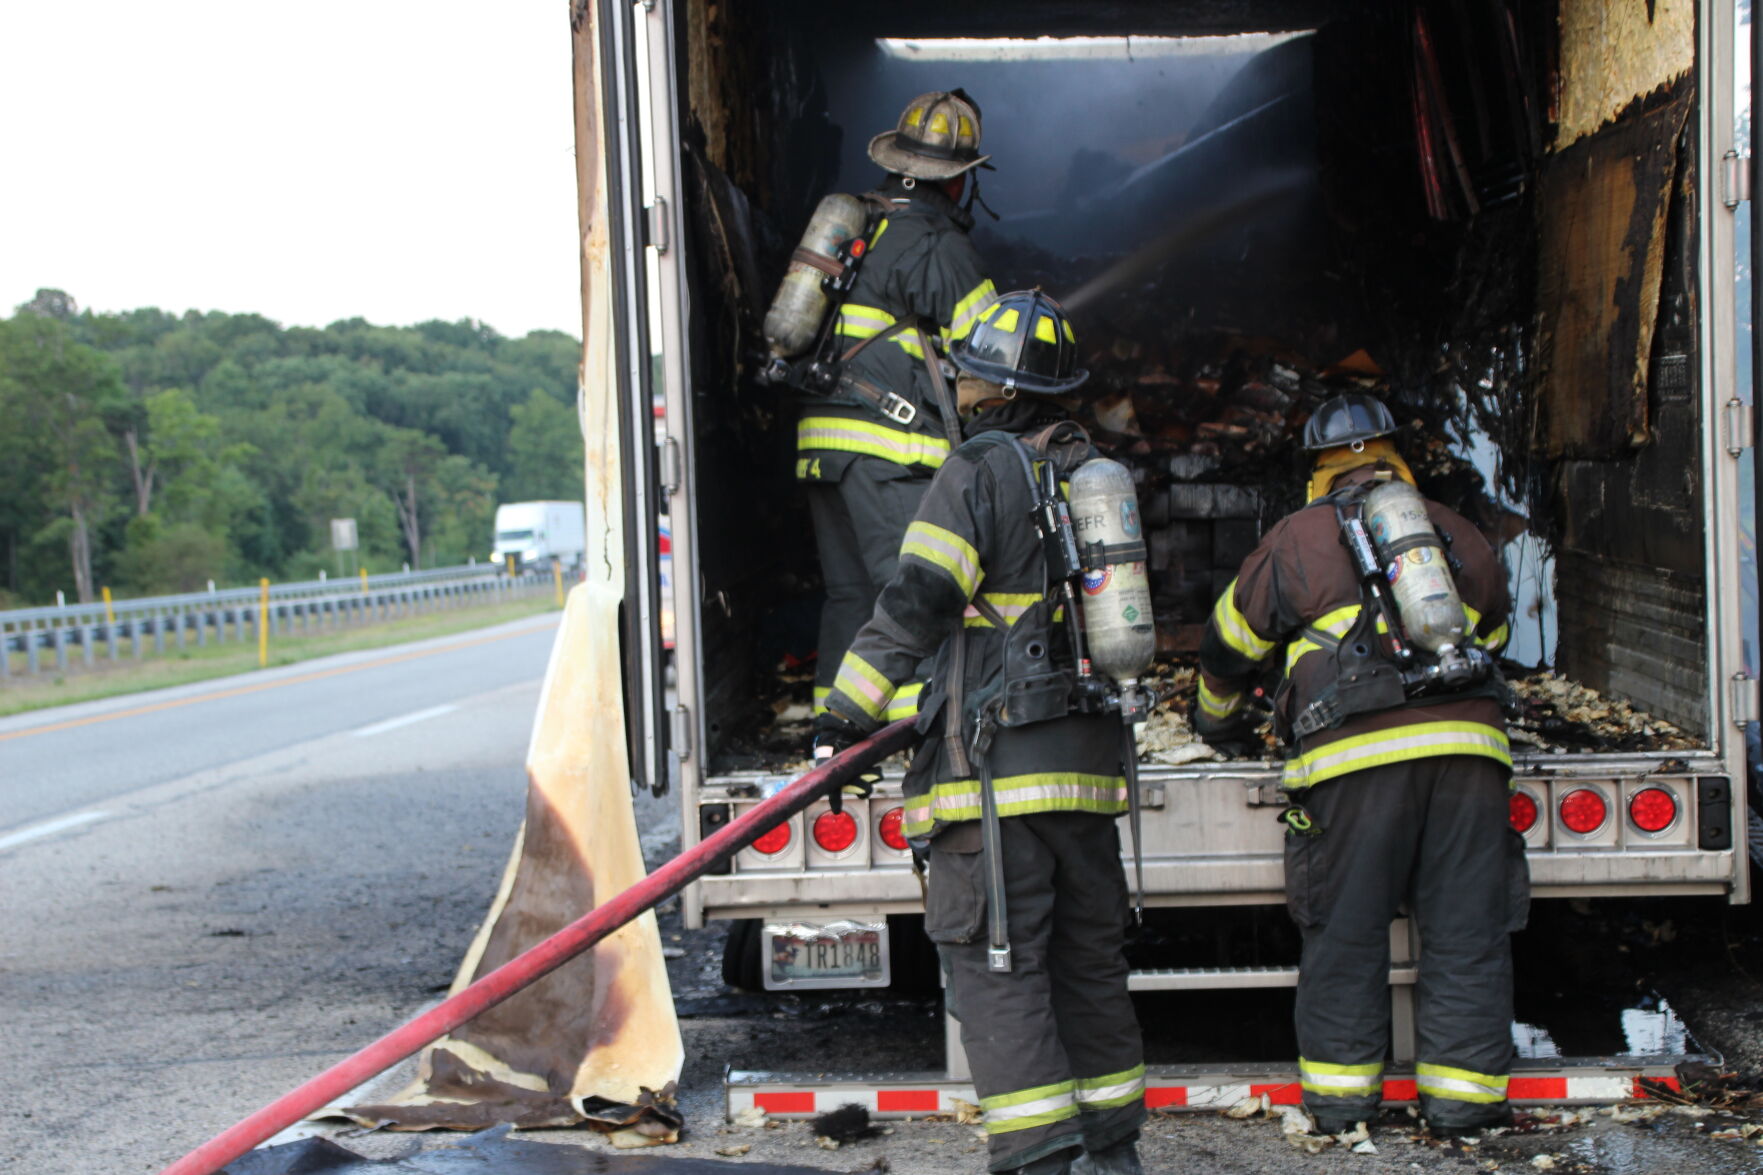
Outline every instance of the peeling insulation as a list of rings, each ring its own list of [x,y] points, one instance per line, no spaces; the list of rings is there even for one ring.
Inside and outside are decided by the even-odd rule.
[[[1696,21],[1694,0],[1559,0],[1560,80],[1557,150],[1562,150],[1607,124],[1638,99],[1687,77],[1694,67]]]

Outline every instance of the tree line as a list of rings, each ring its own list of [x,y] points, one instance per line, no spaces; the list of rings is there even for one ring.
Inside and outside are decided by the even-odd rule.
[[[320,328],[282,326],[257,314],[81,311],[64,291],[43,290],[0,323],[0,561],[0,608],[52,602],[57,591],[87,602],[105,585],[127,595],[195,591],[207,584],[310,578],[338,564],[330,546],[330,519],[356,518],[360,549],[346,557],[347,573],[452,564],[487,555],[498,501],[581,497],[582,442],[574,408],[579,342],[562,332],[538,331],[515,340],[471,320],[388,328],[352,318]]]

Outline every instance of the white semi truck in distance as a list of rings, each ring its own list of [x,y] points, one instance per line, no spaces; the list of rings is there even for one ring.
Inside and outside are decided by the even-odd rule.
[[[538,568],[554,564],[571,569],[581,563],[584,552],[584,507],[581,501],[530,501],[498,505],[495,517],[493,549],[489,559],[510,574],[523,568]]]

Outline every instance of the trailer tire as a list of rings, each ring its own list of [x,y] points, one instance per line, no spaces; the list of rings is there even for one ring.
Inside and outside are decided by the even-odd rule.
[[[728,932],[724,945],[722,964],[723,982],[730,987],[749,992],[762,992],[764,988],[760,949],[761,941],[761,919],[739,919],[728,922]]]

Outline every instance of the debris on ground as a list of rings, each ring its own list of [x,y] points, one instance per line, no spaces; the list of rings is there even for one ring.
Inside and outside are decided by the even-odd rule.
[[[1690,750],[1700,745],[1699,741],[1667,721],[1651,715],[1618,698],[1608,698],[1593,689],[1551,671],[1539,670],[1513,676],[1510,683],[1519,698],[1522,713],[1510,726],[1511,739],[1547,752],[1596,751],[1628,752]]]
[[[864,1140],[878,1136],[880,1131],[872,1122],[867,1107],[856,1103],[848,1103],[812,1120],[811,1129],[817,1140],[827,1140],[836,1145]]]

